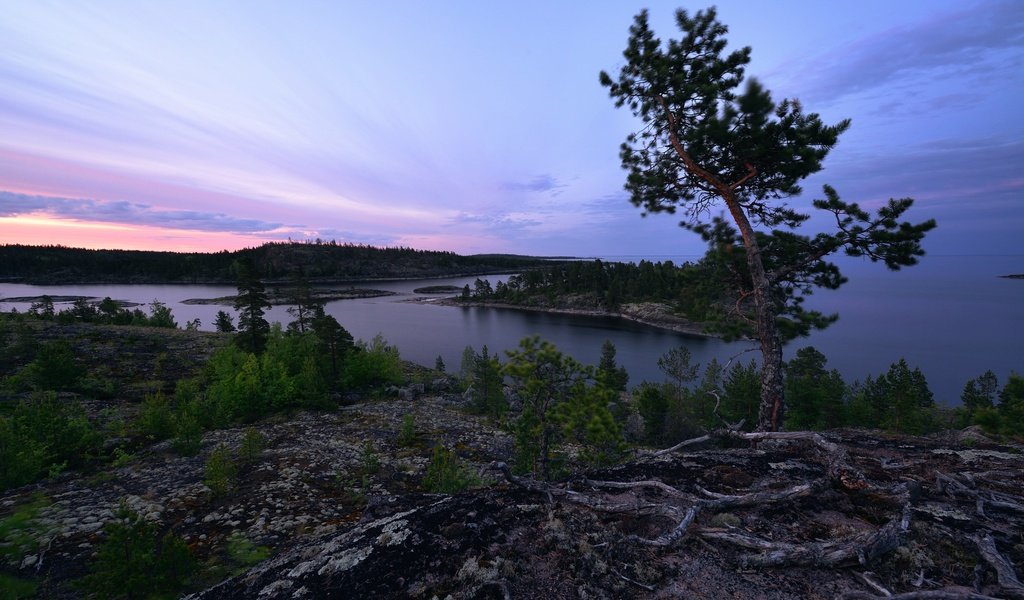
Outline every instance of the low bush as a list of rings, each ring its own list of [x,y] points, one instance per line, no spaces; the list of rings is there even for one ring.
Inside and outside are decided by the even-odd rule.
[[[435,446],[431,459],[427,467],[422,486],[429,492],[451,494],[481,485],[481,479],[464,465],[453,452],[442,446]]]

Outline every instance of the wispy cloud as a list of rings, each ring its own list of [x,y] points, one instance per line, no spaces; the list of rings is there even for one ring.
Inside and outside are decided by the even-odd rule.
[[[451,219],[447,226],[454,227],[469,225],[480,227],[492,233],[501,234],[521,233],[529,229],[543,225],[544,221],[541,215],[519,212],[472,213],[462,212]]]
[[[515,181],[503,182],[498,187],[503,190],[518,192],[551,192],[551,195],[555,196],[559,195],[569,185],[561,182],[550,174],[540,174],[527,181],[513,182]]]
[[[926,73],[930,80],[958,77],[971,80],[1005,77],[1006,69],[997,66],[1008,61],[1019,61],[1024,45],[1024,3],[1016,0],[979,3],[966,9],[939,15],[910,26],[892,28],[834,49],[808,62],[785,65],[783,72],[792,72],[797,79],[794,85],[801,98],[813,101],[827,101],[885,86],[903,87],[916,82]],[[961,94],[947,100],[965,100],[965,95]]]
[[[123,200],[104,200],[38,196],[0,191],[0,216],[7,217],[40,213],[57,218],[130,225],[141,225],[177,229],[200,231],[253,234],[275,233],[286,226],[281,223],[229,216],[223,213],[155,208],[149,204],[128,202]]]

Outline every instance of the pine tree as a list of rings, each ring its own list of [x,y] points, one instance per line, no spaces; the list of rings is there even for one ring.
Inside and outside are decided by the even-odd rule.
[[[255,273],[255,269],[251,261],[247,259],[240,259],[237,264],[238,281],[237,285],[238,293],[235,300],[234,307],[239,315],[236,342],[243,350],[257,354],[263,351],[270,329],[268,321],[264,317],[264,310],[271,307],[266,295],[264,286]]]
[[[288,296],[291,305],[286,311],[296,319],[288,324],[288,331],[303,334],[310,330],[312,321],[320,308],[322,312],[323,303],[315,298],[308,281],[301,275],[296,275],[293,280],[293,284]]]
[[[217,312],[215,319],[215,325],[216,331],[223,333],[233,333],[236,329],[230,314],[223,310]]]
[[[617,365],[616,360],[616,349],[613,343],[609,340],[605,340],[602,346],[602,351],[596,374],[598,382],[610,390],[617,392],[625,391],[629,380],[629,375],[625,368]]]
[[[967,410],[972,411],[984,408],[992,408],[995,400],[998,387],[998,381],[996,376],[990,369],[977,378],[968,381],[962,393],[961,398],[963,405]]]
[[[796,355],[786,366],[787,426],[791,429],[823,429],[840,426],[842,422],[846,386],[837,370],[829,371],[825,369],[827,358],[812,346],[808,346],[797,351]]]
[[[714,248],[729,251],[717,257],[734,276],[726,283],[734,301],[720,304],[718,326],[734,336],[745,332],[759,340],[762,360],[758,430],[778,430],[782,426],[784,403],[782,344],[786,339],[830,324],[835,318],[802,308],[801,300],[816,287],[837,288],[845,281],[837,267],[823,259],[838,251],[883,262],[891,269],[912,265],[923,252],[919,242],[935,221],[913,224],[897,221],[912,204],[912,199],[891,200],[874,218],[854,204],[843,202],[833,188],[824,187],[825,200],[814,200],[815,207],[832,214],[839,231],[808,238],[791,232],[809,217],[792,209],[781,200],[800,194],[799,182],[822,168],[822,162],[850,123],[848,119],[826,126],[816,113],[805,114],[798,100],[785,100],[776,105],[768,91],[752,78],[738,94],[750,56],[750,47],[724,54],[726,27],[717,21],[714,8],[691,15],[680,9],[675,18],[684,37],[664,44],[650,30],[646,10],[635,17],[617,81],[603,71],[599,78],[619,107],[626,106],[645,123],[639,132],[629,135],[619,151],[632,202],[646,212],[682,212],[688,219],[680,224],[697,232]],[[700,222],[720,201],[730,217]],[[755,225],[785,230],[755,231]]]

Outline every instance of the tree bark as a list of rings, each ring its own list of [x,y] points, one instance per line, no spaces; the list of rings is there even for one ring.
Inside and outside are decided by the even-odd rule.
[[[784,413],[783,369],[782,346],[776,321],[777,311],[771,292],[770,281],[765,271],[759,246],[753,229],[745,212],[731,189],[724,189],[722,196],[741,234],[746,251],[747,264],[751,279],[758,338],[762,355],[760,407],[756,427],[757,431],[777,431],[781,429]]]
[[[758,338],[762,354],[761,391],[759,414],[756,431],[778,431],[782,426],[784,407],[782,346],[776,321],[778,311],[771,294],[771,282],[765,270],[754,230],[736,195],[736,190],[749,179],[757,175],[757,171],[748,164],[748,174],[731,184],[722,180],[719,175],[705,169],[691,157],[675,132],[677,121],[663,96],[658,95],[657,99],[665,113],[669,126],[667,131],[671,145],[686,169],[703,180],[721,196],[740,232],[746,251],[746,259],[752,282]]]

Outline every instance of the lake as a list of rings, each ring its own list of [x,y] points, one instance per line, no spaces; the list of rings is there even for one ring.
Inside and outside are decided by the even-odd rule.
[[[893,274],[880,265],[848,260],[840,263],[850,281],[838,291],[820,291],[808,300],[809,307],[840,314],[840,320],[829,328],[787,346],[788,358],[800,347],[812,344],[829,358],[829,367],[839,369],[848,382],[885,372],[890,364],[902,357],[922,369],[939,403],[956,404],[965,382],[991,368],[1004,383],[1011,370],[1024,374],[1024,280],[1002,279],[998,275],[1024,272],[1024,256],[925,256],[920,265]],[[478,350],[484,345],[504,359],[503,350],[515,348],[522,337],[539,334],[582,362],[596,364],[605,338],[616,344],[618,361],[629,370],[631,384],[663,378],[656,365],[658,357],[673,348],[684,344],[702,365],[715,356],[721,363],[755,344],[748,342],[730,343],[659,330],[620,319],[549,314],[496,308],[450,307],[414,301],[413,289],[427,285],[472,285],[475,277],[422,281],[372,282],[359,286],[398,292],[395,296],[329,302],[325,309],[358,339],[368,340],[379,334],[398,347],[403,358],[432,367],[439,354],[451,371],[457,370],[466,344]],[[43,295],[82,295],[147,303],[157,299],[171,307],[179,325],[198,317],[204,329],[211,329],[219,306],[181,304],[182,300],[234,295],[235,287],[224,285],[73,285],[41,286],[0,283],[0,298]],[[283,305],[268,310],[268,320],[291,321]],[[28,303],[0,302],[0,310],[27,310]],[[695,257],[649,257],[680,263]],[[737,359],[747,361],[758,356],[756,351],[743,354]],[[616,260],[638,260],[642,257],[601,257]],[[490,277],[492,284],[507,277]]]

